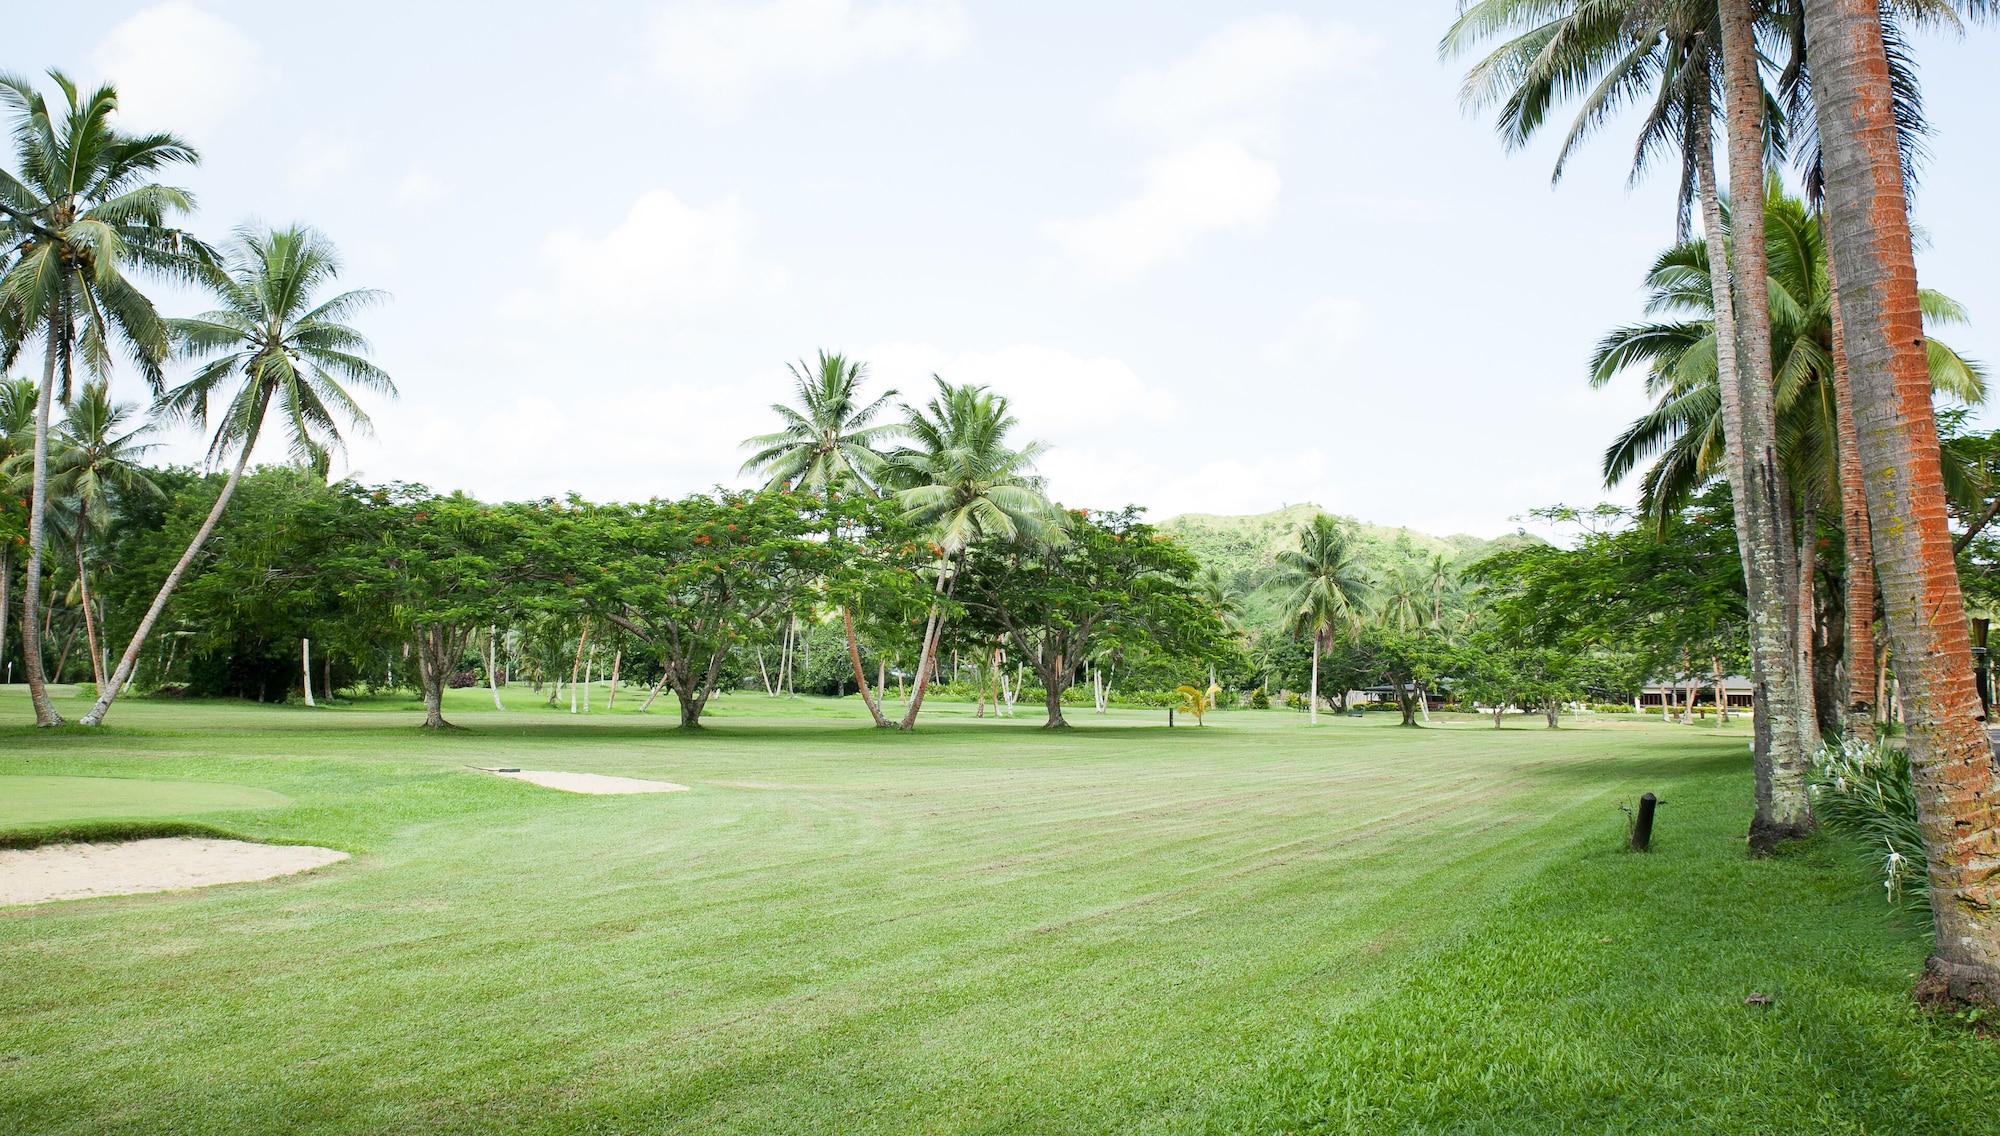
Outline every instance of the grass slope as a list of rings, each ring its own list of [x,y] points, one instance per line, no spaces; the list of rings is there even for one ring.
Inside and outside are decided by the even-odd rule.
[[[1557,732],[1465,726],[1406,732],[1383,720],[1339,721],[1310,732],[1290,713],[1223,713],[1210,728],[1163,730],[1151,714],[1118,714],[1057,737],[939,705],[916,737],[858,728],[854,706],[731,695],[706,733],[671,732],[664,715],[544,712],[521,690],[504,716],[473,691],[452,694],[462,734],[421,736],[409,702],[322,711],[236,705],[127,705],[101,734],[0,732],[0,799],[9,777],[77,774],[260,786],[292,800],[274,809],[186,814],[257,838],[308,841],[355,852],[352,862],[295,880],[0,911],[0,1132],[474,1132],[1999,1131],[2000,1048],[1917,1014],[1905,993],[1924,946],[1837,846],[1752,864],[1740,854],[1747,776],[1741,739],[1634,721]],[[574,797],[466,770],[497,763],[674,779],[693,793],[625,798]],[[1651,788],[1665,799],[1657,854],[1620,854],[1617,804]],[[1752,989],[1778,995],[1768,1010],[1741,1005]],[[0,693],[0,717],[21,718],[18,694]]]

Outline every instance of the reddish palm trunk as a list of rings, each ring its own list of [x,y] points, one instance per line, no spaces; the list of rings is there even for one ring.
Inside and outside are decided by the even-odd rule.
[[[101,688],[105,682],[104,665],[104,656],[99,644],[98,629],[93,608],[81,538],[81,529],[85,522],[83,514],[79,513],[78,521],[79,531],[74,548],[76,565],[79,575],[78,586],[94,682]]]
[[[1851,376],[1857,447],[1865,481],[1887,635],[1896,659],[1913,776],[1929,867],[1929,891],[1936,932],[1929,976],[1952,997],[1991,1004],[2000,1002],[2000,790],[1973,680],[1969,636],[1948,523],[1909,224],[1892,108],[1892,92],[1876,0],[1806,0],[1809,60],[1813,72],[1826,181],[1828,242],[1843,286],[1840,296]]]
[[[1778,463],[1763,204],[1764,88],[1758,68],[1752,0],[1725,0],[1720,4],[1729,180],[1739,204],[1733,215],[1730,268],[1735,350],[1734,399],[1724,390],[1725,418],[1733,411],[1736,428],[1732,447],[1741,453],[1743,477],[1735,497],[1739,542],[1745,559],[1753,676],[1759,694],[1754,812],[1749,841],[1758,852],[1811,830],[1813,824],[1805,780],[1811,757],[1805,732],[1813,713],[1804,675],[1799,673],[1797,611],[1793,594],[1797,581],[1790,508]]]
[[[1830,255],[1827,259],[1829,290],[1832,298],[1831,337],[1837,449],[1845,559],[1845,633],[1843,646],[1845,685],[1844,728],[1846,735],[1872,741],[1875,735],[1874,648],[1875,576],[1866,491],[1856,437],[1852,384],[1848,366],[1837,269]]]

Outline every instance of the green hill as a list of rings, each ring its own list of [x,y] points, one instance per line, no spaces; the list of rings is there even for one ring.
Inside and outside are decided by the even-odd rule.
[[[1301,504],[1262,514],[1238,516],[1187,513],[1164,521],[1159,525],[1205,564],[1218,568],[1242,599],[1248,627],[1259,632],[1278,623],[1281,596],[1272,581],[1277,553],[1296,544],[1299,529],[1324,510],[1314,504]],[[1515,533],[1492,540],[1460,533],[1441,537],[1406,528],[1371,525],[1349,517],[1338,517],[1359,547],[1361,559],[1373,579],[1384,580],[1398,572],[1415,571],[1433,557],[1442,554],[1459,571],[1495,551],[1538,538]]]

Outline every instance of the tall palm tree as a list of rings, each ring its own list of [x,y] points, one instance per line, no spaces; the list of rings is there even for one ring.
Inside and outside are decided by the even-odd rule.
[[[1446,597],[1457,587],[1458,574],[1449,557],[1442,553],[1436,553],[1423,563],[1421,584],[1430,592],[1432,608],[1431,625],[1442,630],[1445,626],[1444,610]]]
[[[797,405],[771,404],[783,424],[779,431],[747,439],[743,448],[755,450],[741,471],[766,476],[768,488],[794,488],[816,493],[878,491],[885,458],[880,447],[902,429],[900,424],[874,422],[897,392],[892,388],[863,406],[859,390],[866,376],[866,364],[821,350],[816,365],[802,361],[787,365],[794,381]],[[890,726],[867,682],[852,610],[843,604],[841,610],[851,666],[862,699],[878,729]]]
[[[31,458],[36,410],[39,400],[35,386],[29,379],[0,380],[0,470],[18,460]],[[15,521],[11,517],[9,523],[0,526],[0,675],[5,673],[12,584]],[[6,492],[9,499],[0,502],[0,513],[12,513],[14,494],[10,487]],[[33,644],[34,637],[27,634],[23,643]]]
[[[57,434],[47,485],[52,504],[64,510],[77,569],[79,595],[95,682],[102,685],[106,680],[104,655],[89,582],[87,551],[92,537],[109,525],[115,498],[161,497],[160,490],[144,470],[143,459],[157,444],[147,439],[157,430],[154,424],[135,421],[140,411],[136,404],[112,402],[107,384],[93,381],[71,405]]]
[[[1383,587],[1377,603],[1377,618],[1381,626],[1404,632],[1413,630],[1425,624],[1426,591],[1424,583],[1417,575],[1405,569],[1390,573]]]
[[[905,445],[889,455],[883,470],[906,519],[931,531],[937,558],[936,596],[925,629],[914,687],[899,729],[913,729],[935,664],[953,580],[968,547],[983,540],[1061,540],[1060,521],[1033,475],[1034,464],[1046,447],[1035,441],[1015,448],[1007,437],[1018,424],[1005,398],[978,384],[953,385],[934,375],[938,393],[922,407],[905,407]]]
[[[0,337],[0,366],[8,366],[25,341],[38,336],[43,344],[43,375],[35,417],[24,603],[30,625],[36,621],[43,561],[48,445],[53,400],[67,399],[78,362],[91,374],[106,375],[120,347],[157,390],[168,345],[167,329],[151,303],[126,277],[133,266],[186,280],[204,272],[205,248],[168,222],[194,207],[190,194],[150,180],[163,169],[198,162],[196,151],[171,134],[125,135],[111,125],[118,97],[109,85],[85,95],[62,72],[50,72],[63,98],[54,107],[25,79],[0,74],[0,104],[13,112],[14,170],[0,169],[0,247],[7,258],[0,280],[0,311],[13,334]],[[40,655],[27,651],[27,675],[38,726],[62,722],[46,694]]]
[[[1299,548],[1282,550],[1276,560],[1276,580],[1288,590],[1284,607],[1288,629],[1295,635],[1311,636],[1312,662],[1309,694],[1309,722],[1317,724],[1319,663],[1322,652],[1330,646],[1336,631],[1358,632],[1363,619],[1363,605],[1370,585],[1361,566],[1358,551],[1341,525],[1329,515],[1317,514],[1299,531]]]
[[[219,522],[273,413],[294,460],[317,461],[343,447],[342,428],[366,430],[370,421],[348,387],[393,397],[396,388],[388,375],[367,359],[368,340],[344,321],[386,298],[375,290],[348,290],[321,301],[317,296],[338,277],[340,265],[333,245],[316,230],[297,226],[276,230],[238,229],[211,287],[221,307],[194,318],[173,321],[172,330],[184,356],[198,363],[190,377],[161,397],[160,411],[204,429],[215,424],[208,455],[213,462],[236,458],[211,510],[143,616],[110,680],[81,722],[97,726],[129,678],[149,634],[171,596]]]
[[[787,365],[794,381],[797,405],[771,404],[783,425],[779,431],[747,439],[743,448],[754,450],[741,472],[764,475],[769,488],[788,487],[813,494],[875,487],[884,460],[880,447],[900,431],[900,424],[874,422],[898,393],[892,388],[864,405],[859,390],[866,377],[866,364],[821,350],[815,364],[804,361]]]
[[[1904,692],[1909,757],[1927,856],[1935,938],[1928,970],[1951,997],[2000,1005],[2000,789],[1972,675],[1969,635],[1948,524],[1923,322],[1893,105],[1893,80],[1875,0],[1804,0],[1806,43],[1814,84],[1825,187],[1827,243],[1842,286],[1839,300],[1852,387],[1856,444],[1863,469],[1887,630]]]

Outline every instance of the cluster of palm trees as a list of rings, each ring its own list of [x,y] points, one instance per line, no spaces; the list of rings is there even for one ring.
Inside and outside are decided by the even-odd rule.
[[[1318,514],[1299,529],[1297,547],[1279,552],[1274,579],[1284,590],[1283,612],[1286,632],[1311,641],[1311,665],[1308,696],[1309,720],[1318,724],[1320,657],[1343,635],[1353,642],[1371,621],[1386,629],[1404,633],[1421,630],[1452,631],[1452,615],[1471,615],[1448,609],[1448,600],[1457,596],[1459,574],[1449,558],[1439,552],[1413,565],[1397,565],[1378,580],[1364,566],[1359,549],[1344,526],[1332,516]]]
[[[1698,214],[1706,268],[1717,437],[1703,434],[1687,444],[1729,483],[1746,579],[1757,712],[1753,846],[1762,850],[1814,827],[1806,774],[1821,745],[1810,685],[1800,493],[1811,502],[1820,485],[1803,466],[1834,468],[1851,576],[1872,613],[1877,592],[1901,687],[1911,763],[1928,850],[1936,941],[1931,970],[1957,997],[2000,1000],[2000,788],[1972,677],[1969,635],[1946,512],[1947,495],[1932,398],[1936,370],[1915,273],[1908,195],[1926,129],[1906,31],[1996,14],[1986,0],[1470,0],[1440,46],[1447,56],[1483,49],[1464,86],[1468,104],[1496,108],[1502,138],[1519,146],[1542,131],[1561,102],[1579,103],[1561,146],[1556,176],[1579,144],[1630,109],[1640,125],[1632,174],[1669,162],[1679,177],[1679,225],[1686,236]],[[1773,170],[1788,161],[1797,167],[1824,246],[1823,281],[1754,204]],[[1787,445],[1800,375],[1780,336],[1808,353],[1825,344],[1816,366],[1831,407],[1833,460],[1812,466]],[[1849,730],[1868,730],[1875,710],[1856,684]],[[1807,330],[1815,293],[1825,291],[1826,335]],[[1740,207],[1726,212],[1721,183],[1724,173]],[[1798,288],[1771,288],[1774,267]],[[1718,169],[1716,126],[1722,126],[1723,159]],[[1671,270],[1693,288],[1692,271]],[[1681,393],[1697,395],[1692,374]]]
[[[822,351],[815,361],[790,364],[797,404],[773,404],[782,427],[743,443],[752,452],[743,469],[765,479],[768,487],[819,493],[857,493],[892,496],[906,520],[929,533],[937,559],[932,602],[924,624],[913,686],[898,729],[913,729],[936,668],[951,594],[968,549],[984,541],[1062,540],[1061,512],[1047,498],[1033,469],[1044,448],[1040,442],[1015,443],[1010,437],[1018,425],[1005,397],[977,384],[953,384],[933,375],[935,393],[922,404],[897,403],[894,389],[864,402],[865,363]],[[857,688],[878,727],[889,727],[879,693],[870,689],[861,659],[852,610],[843,607],[842,615]],[[893,404],[901,409],[900,421],[880,421]]]
[[[121,358],[149,385],[155,417],[211,431],[210,458],[231,468],[210,512],[108,671],[97,646],[98,697],[81,722],[98,725],[132,677],[141,652],[174,590],[196,561],[273,416],[294,458],[324,473],[345,432],[369,425],[353,391],[393,395],[390,378],[367,359],[368,342],[345,321],[381,296],[356,290],[324,298],[340,267],[333,246],[315,230],[239,228],[227,244],[213,248],[180,224],[196,207],[191,194],[156,180],[169,171],[198,164],[199,153],[171,133],[126,134],[116,125],[117,92],[109,85],[86,91],[53,70],[53,99],[22,78],[0,74],[0,108],[11,117],[12,167],[0,165],[0,369],[39,349],[42,378],[31,390],[15,385],[11,401],[32,401],[24,442],[10,420],[7,446],[18,449],[29,501],[21,617],[26,676],[38,725],[62,724],[48,694],[40,644],[46,551],[58,526],[100,524],[122,489],[109,470],[81,471],[82,432],[110,429],[99,443],[143,444],[129,424],[135,413],[110,401],[107,385]],[[217,309],[191,318],[165,318],[142,289],[140,277],[203,288],[215,297]],[[54,406],[65,405],[68,440],[56,437]],[[178,361],[191,368],[171,384],[168,369]],[[0,579],[11,581],[11,565],[0,565]],[[0,599],[0,624],[12,616]]]

